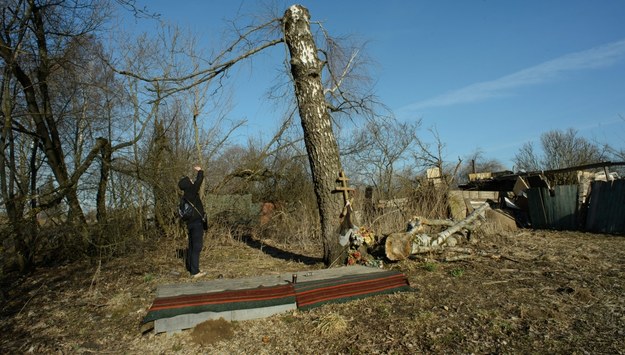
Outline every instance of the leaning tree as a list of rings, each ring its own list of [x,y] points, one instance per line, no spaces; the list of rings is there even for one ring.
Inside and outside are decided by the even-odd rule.
[[[338,196],[331,193],[336,188],[336,179],[341,168],[338,146],[332,128],[332,123],[326,103],[321,77],[323,64],[317,55],[318,51],[312,34],[310,30],[310,16],[308,10],[300,5],[293,5],[284,13],[284,35],[291,57],[290,61],[301,122],[304,133],[304,139],[311,169],[314,189],[318,205],[320,217],[322,238],[324,243],[324,263],[329,266],[333,261],[341,257],[342,249],[338,242],[337,233],[337,228],[339,224],[339,216],[343,206]]]
[[[265,23],[235,29],[236,37],[226,48],[207,61],[210,65],[183,76],[173,76],[164,74],[159,77],[149,77],[127,70],[116,69],[118,73],[151,83],[160,83],[162,98],[203,85],[215,84],[217,92],[226,78],[228,71],[237,64],[253,57],[266,49],[282,43],[287,45],[290,57],[289,69],[302,127],[313,183],[314,191],[317,199],[324,253],[324,262],[329,265],[343,257],[342,248],[338,242],[338,231],[343,202],[339,195],[332,194],[341,168],[338,145],[334,134],[331,113],[353,113],[370,118],[375,116],[376,100],[368,91],[360,92],[351,85],[348,91],[346,83],[353,84],[354,73],[362,62],[360,50],[344,51],[322,30],[330,49],[325,51],[318,49],[311,27],[310,15],[307,9],[300,5],[293,5],[286,10],[283,15]],[[332,60],[332,55],[339,56],[340,60]],[[326,56],[323,60],[319,58],[319,52]],[[322,74],[327,74],[327,80],[323,81]]]

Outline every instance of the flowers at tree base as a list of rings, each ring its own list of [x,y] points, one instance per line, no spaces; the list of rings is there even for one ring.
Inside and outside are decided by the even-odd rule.
[[[370,255],[365,253],[364,256],[359,250],[355,249],[350,249],[348,253],[347,265],[355,265],[357,264],[371,267],[375,267],[382,268],[383,264],[382,260],[375,259]]]
[[[382,268],[383,264],[381,260],[378,260],[364,251],[368,247],[372,247],[376,242],[375,235],[371,229],[363,226],[359,227],[355,227],[350,230],[350,238],[349,236],[350,247],[348,252],[347,265],[353,265],[357,264],[372,267],[377,267]]]
[[[364,244],[370,246],[375,245],[375,233],[366,227],[362,226],[361,227],[352,229],[352,234],[350,240],[351,244],[355,246],[359,246]]]

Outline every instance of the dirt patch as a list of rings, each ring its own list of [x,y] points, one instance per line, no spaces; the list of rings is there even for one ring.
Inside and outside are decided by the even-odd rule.
[[[41,269],[30,275],[17,278],[3,287],[6,298],[1,305],[0,324],[0,353],[175,353],[180,354],[213,353],[236,354],[403,353],[518,353],[625,354],[625,237],[550,231],[519,231],[481,236],[474,246],[486,256],[457,262],[437,262],[434,256],[384,265],[406,274],[414,291],[373,297],[341,304],[327,305],[307,311],[294,311],[263,319],[224,324],[215,320],[173,335],[141,333],[140,324],[155,296],[156,287],[161,284],[192,282],[175,252],[186,243],[182,240],[159,240],[140,254],[105,262],[82,262]],[[208,278],[234,278],[322,268],[319,250],[297,249],[290,245],[269,245],[242,240],[207,240],[200,263]],[[281,249],[284,253],[267,253]]]
[[[234,335],[234,328],[233,323],[227,321],[220,317],[218,320],[209,320],[196,325],[191,333],[191,337],[194,342],[202,346],[210,345],[218,341],[223,340],[225,341],[231,339]]]

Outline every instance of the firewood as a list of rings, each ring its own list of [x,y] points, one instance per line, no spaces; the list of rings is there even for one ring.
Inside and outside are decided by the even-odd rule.
[[[385,248],[385,253],[388,259],[393,261],[406,259],[411,255],[432,252],[447,247],[453,247],[457,244],[457,240],[451,236],[458,233],[465,229],[470,228],[471,224],[476,222],[490,205],[486,203],[473,211],[467,218],[452,225],[447,229],[433,236],[426,234],[416,232],[422,230],[421,226],[425,224],[424,222],[430,222],[426,219],[419,219],[417,223],[407,232],[389,234],[386,239]]]

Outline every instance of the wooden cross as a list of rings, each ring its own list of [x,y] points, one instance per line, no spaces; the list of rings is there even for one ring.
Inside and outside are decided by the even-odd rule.
[[[346,215],[347,210],[347,206],[346,206],[349,201],[349,192],[356,190],[354,189],[349,187],[348,184],[349,179],[345,175],[344,171],[340,171],[339,176],[339,177],[336,181],[341,185],[336,188],[336,189],[331,192],[334,193],[342,193],[345,206],[340,216],[341,218]]]

